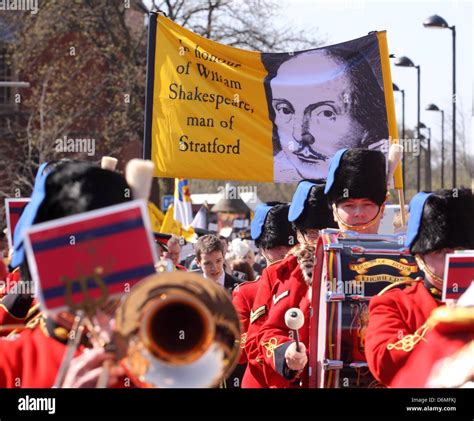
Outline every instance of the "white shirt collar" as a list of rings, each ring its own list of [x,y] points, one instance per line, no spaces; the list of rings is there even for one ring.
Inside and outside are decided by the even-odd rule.
[[[217,281],[213,281],[216,282],[220,285],[224,287],[225,285],[225,277],[226,273],[224,269],[221,274]],[[211,279],[206,277],[204,273],[203,274],[206,279],[208,279],[213,280]]]

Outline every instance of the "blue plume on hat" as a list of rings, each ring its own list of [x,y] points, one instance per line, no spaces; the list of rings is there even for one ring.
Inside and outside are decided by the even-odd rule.
[[[316,185],[315,183],[308,181],[301,181],[298,185],[291,202],[289,210],[288,219],[291,222],[295,221],[301,215],[304,210],[305,203],[312,187]]]
[[[251,236],[253,240],[257,239],[261,236],[267,215],[272,208],[273,207],[266,204],[260,204],[256,207],[254,217],[251,223]]]
[[[406,235],[405,242],[406,247],[410,248],[418,235],[420,227],[423,214],[424,207],[427,200],[433,193],[422,192],[418,192],[412,199],[409,206],[409,218]]]
[[[26,230],[32,226],[39,208],[45,197],[45,185],[48,174],[44,172],[45,169],[48,165],[48,163],[43,163],[39,168],[36,176],[33,190],[30,201],[25,207],[23,212],[19,219],[14,232],[14,251],[10,265],[14,268],[20,266],[23,262],[25,254],[24,255],[23,240]]]
[[[410,204],[410,213],[405,243],[412,254],[424,254],[444,249],[453,249],[457,248],[474,249],[474,196],[471,189],[461,187],[454,190],[448,189],[441,189],[432,193],[422,192],[415,195]]]
[[[344,149],[339,149],[332,158],[330,162],[324,193],[327,194],[330,190],[334,182],[336,172],[340,164],[341,160],[341,159],[344,154],[348,149],[349,148],[342,148]]]

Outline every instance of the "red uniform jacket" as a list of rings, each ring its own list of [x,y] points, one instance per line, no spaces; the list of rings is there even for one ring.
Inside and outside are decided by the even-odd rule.
[[[50,334],[46,326],[47,322],[41,321],[35,326],[24,330],[19,334],[7,337],[0,338],[0,388],[49,388],[53,386],[66,349],[67,331],[52,322],[52,328],[54,333]],[[112,387],[135,387],[132,378],[128,382],[124,376]],[[79,355],[85,348],[81,345],[76,352],[75,356]],[[56,331],[63,339],[59,340],[59,336],[55,336]]]
[[[239,364],[243,364],[247,363],[247,355],[245,351],[245,346],[248,328],[250,321],[250,315],[255,298],[259,285],[260,278],[259,280],[245,282],[235,287],[232,293],[232,298],[233,304],[239,316],[241,327],[241,352],[239,362]]]
[[[255,296],[249,319],[249,324],[245,341],[245,345],[242,350],[246,355],[248,365],[243,378],[242,383],[242,388],[263,388],[268,387],[263,371],[262,360],[258,343],[257,334],[267,318],[267,314],[276,291],[276,285],[282,280],[288,279],[292,271],[298,267],[298,262],[296,257],[291,255],[284,259],[273,263],[265,269],[258,281],[258,289]]]
[[[457,387],[461,386],[466,375],[472,375],[474,362],[474,326],[469,330],[471,331],[450,333],[433,330],[428,331],[423,342],[415,349],[405,365],[396,375],[392,381],[391,386],[397,388],[451,387]],[[442,384],[447,375],[452,383]],[[445,369],[442,377],[438,376],[443,368]],[[455,363],[456,358],[462,358],[462,361]],[[455,383],[460,379],[460,383]],[[430,384],[430,380],[435,382]]]
[[[45,333],[42,327],[38,326],[32,329],[26,329],[18,335],[10,337],[0,338],[0,383],[0,388],[52,388],[66,348],[64,344],[49,336]]]
[[[413,349],[417,347],[422,340],[426,329],[424,325],[433,310],[441,304],[433,298],[420,280],[414,285],[402,290],[397,288],[388,291],[384,294],[372,298],[369,307],[369,318],[366,335],[365,353],[370,370],[376,379],[389,387],[395,375],[405,364]]]
[[[0,298],[6,295],[11,289],[20,279],[20,274],[19,270],[14,270],[16,271],[12,272],[6,274],[4,279],[2,278],[6,283],[4,288],[0,289]]]
[[[16,271],[8,274],[7,279],[7,288],[1,292],[0,305],[0,327],[6,325],[14,324],[16,325],[25,323],[30,311],[37,303],[35,299],[31,296],[32,290],[27,293],[21,293],[29,291],[23,291],[19,289],[12,293],[12,288],[14,288],[20,280],[20,272]],[[8,335],[12,330],[0,330],[0,337]],[[24,285],[18,288],[26,288],[26,286]]]
[[[297,263],[287,279],[283,279],[275,284],[275,291],[272,297],[269,311],[265,322],[260,328],[256,336],[261,362],[261,369],[266,386],[272,388],[278,388],[299,387],[301,381],[303,386],[307,384],[307,374],[305,369],[300,378],[297,378],[297,373],[288,369],[285,359],[285,351],[294,340],[293,333],[285,324],[285,312],[294,306],[302,311],[305,318],[305,323],[299,332],[300,341],[304,343],[308,350],[309,330],[309,314],[310,300],[308,296],[309,288],[303,277],[302,271]]]
[[[7,278],[8,273],[6,264],[4,262],[2,258],[0,256],[0,279],[1,281],[5,281]]]

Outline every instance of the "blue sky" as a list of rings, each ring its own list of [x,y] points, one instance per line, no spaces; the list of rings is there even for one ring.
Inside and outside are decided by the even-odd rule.
[[[425,19],[434,14],[441,15],[450,25],[456,25],[457,51],[457,81],[458,105],[463,111],[466,117],[467,131],[471,141],[471,151],[474,151],[471,126],[473,83],[473,3],[469,0],[448,0],[440,1],[424,0],[412,1],[400,0],[396,1],[378,0],[367,1],[357,0],[289,0],[279,24],[307,30],[315,29],[326,41],[326,46],[362,36],[373,30],[387,30],[389,51],[397,56],[407,55],[415,64],[421,65],[421,121],[431,128],[434,142],[440,141],[440,113],[424,111],[425,106],[429,103],[435,103],[447,113],[451,114],[452,66],[452,35],[449,29],[440,30],[424,28],[422,24]],[[392,79],[406,94],[406,126],[413,128],[416,124],[417,85],[416,69],[396,67],[392,65]],[[445,140],[451,139],[451,121],[445,117]],[[397,117],[401,119],[401,95],[395,94]]]

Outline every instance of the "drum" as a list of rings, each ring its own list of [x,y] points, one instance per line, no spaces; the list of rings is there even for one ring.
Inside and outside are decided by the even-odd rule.
[[[369,316],[368,308],[371,297],[376,295],[386,287],[396,282],[411,280],[423,275],[418,268],[414,259],[403,245],[403,237],[399,236],[358,234],[354,232],[342,232],[338,230],[330,229],[322,231],[317,245],[315,270],[313,276],[312,301],[310,315],[309,387],[326,388],[365,388],[382,387],[371,375],[366,362],[364,349],[365,343],[365,333]]]

